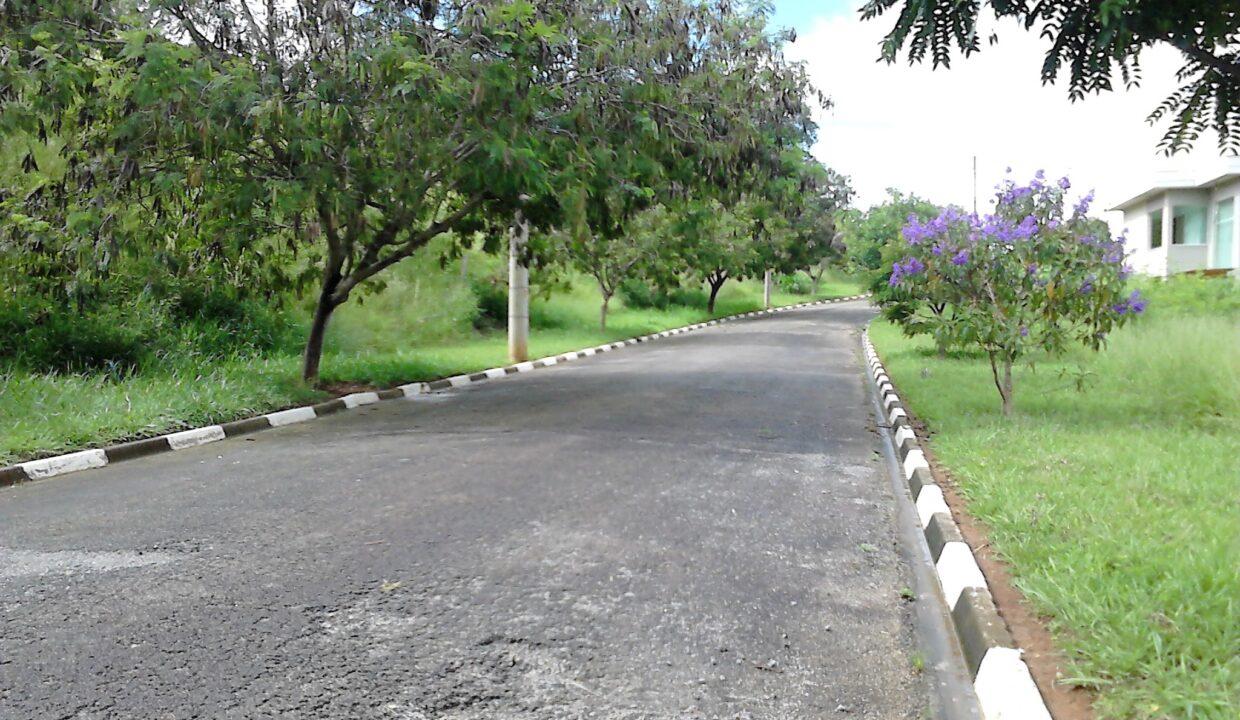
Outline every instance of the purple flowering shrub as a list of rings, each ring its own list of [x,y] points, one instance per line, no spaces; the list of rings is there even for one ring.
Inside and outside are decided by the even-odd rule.
[[[902,231],[903,256],[893,264],[889,283],[918,302],[897,319],[908,334],[929,333],[940,347],[979,348],[988,356],[1005,415],[1011,412],[1014,393],[1011,365],[1036,353],[1059,354],[1075,343],[1100,350],[1108,333],[1145,309],[1145,302],[1136,291],[1127,293],[1124,238],[1111,239],[1104,222],[1087,217],[1092,192],[1065,210],[1068,178],[1049,184],[1041,170],[1028,185],[1019,185],[1009,179],[998,185],[994,213],[978,217],[950,207],[926,222],[911,216]]]

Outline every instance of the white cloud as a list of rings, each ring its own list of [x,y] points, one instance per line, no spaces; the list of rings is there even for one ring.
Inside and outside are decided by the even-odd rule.
[[[813,151],[820,159],[852,178],[862,207],[884,200],[886,187],[897,187],[939,202],[972,207],[972,156],[977,155],[979,211],[989,208],[993,187],[1010,165],[1017,180],[1026,180],[1040,167],[1055,178],[1067,174],[1078,191],[1096,188],[1100,211],[1147,187],[1157,172],[1218,161],[1212,138],[1202,138],[1193,154],[1167,161],[1154,150],[1164,128],[1147,126],[1145,117],[1173,87],[1178,53],[1168,48],[1155,48],[1143,55],[1143,83],[1139,89],[1112,92],[1071,104],[1064,84],[1042,86],[1039,73],[1047,41],[1013,23],[998,24],[999,42],[966,59],[956,55],[950,69],[931,70],[929,63],[910,67],[904,60],[892,65],[876,62],[879,41],[894,21],[894,14],[865,23],[853,14],[819,20],[788,49],[789,56],[805,61],[816,85],[831,96],[835,106],[820,117],[819,140]]]

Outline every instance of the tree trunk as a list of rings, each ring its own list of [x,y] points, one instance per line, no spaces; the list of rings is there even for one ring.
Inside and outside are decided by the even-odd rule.
[[[939,359],[947,359],[947,344],[939,337],[935,336],[936,354]],[[931,304],[930,308],[937,318],[941,318],[942,313],[946,310],[946,304],[941,304],[937,305]]]
[[[1014,391],[1012,373],[1012,361],[1008,359],[1004,361],[1003,398],[1003,413],[1005,417],[1010,417],[1012,413],[1014,404]]]
[[[811,279],[812,295],[816,297],[819,293],[820,283],[822,275],[821,271],[815,274],[811,272]]]
[[[772,282],[772,270],[766,269],[764,276],[763,307],[768,310],[771,306]]]
[[[611,294],[607,293],[603,293],[603,299],[600,310],[600,331],[606,332],[606,327],[608,308]]]
[[[708,283],[710,287],[710,291],[707,310],[709,315],[714,315],[717,296],[721,288],[726,281],[726,275],[718,278],[712,277],[708,278]]]
[[[989,357],[994,383],[1001,397],[1003,415],[1006,419],[1011,416],[1014,406],[1014,387],[1012,373],[1012,359],[1004,357],[1002,361],[1002,377],[1000,373],[998,359],[995,352],[989,352]]]
[[[313,317],[309,335],[304,350],[302,376],[303,380],[310,384],[316,383],[319,377],[319,369],[327,325],[330,317],[337,305],[333,300],[332,296],[338,281],[327,281],[321,290]]]

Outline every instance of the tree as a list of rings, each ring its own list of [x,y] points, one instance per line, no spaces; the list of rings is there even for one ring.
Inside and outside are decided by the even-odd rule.
[[[897,257],[902,227],[914,217],[926,221],[941,212],[938,206],[913,194],[906,194],[894,188],[888,188],[886,201],[864,211],[850,210],[839,213],[837,220],[840,227],[840,240],[844,246],[846,263],[850,270],[861,275],[876,298],[883,299],[889,291],[888,280],[892,261]]]
[[[48,3],[11,0],[0,16],[0,217],[0,240],[7,260],[0,272],[13,291],[46,298],[80,312],[129,279],[140,288],[157,276],[162,283],[198,284],[213,291],[273,298],[290,285],[284,260],[283,236],[252,239],[238,222],[234,206],[214,203],[217,196],[205,185],[211,180],[189,148],[166,145],[164,131],[176,123],[167,110],[209,80],[209,68],[194,63],[191,49],[169,43],[149,42],[141,26],[106,3],[65,1]]]
[[[1040,72],[1044,83],[1053,82],[1065,66],[1069,74],[1069,96],[1074,100],[1113,89],[1116,73],[1126,87],[1138,84],[1141,78],[1140,53],[1158,43],[1169,45],[1180,52],[1184,61],[1175,78],[1182,84],[1147,117],[1152,124],[1167,118],[1170,124],[1158,147],[1169,154],[1190,148],[1202,132],[1211,129],[1218,131],[1220,151],[1240,152],[1240,3],[1235,0],[1180,0],[1174,3],[1143,0],[1122,0],[1035,2],[1028,0],[988,0],[984,2],[959,2],[955,0],[870,0],[861,10],[864,19],[878,18],[899,5],[897,21],[882,43],[882,56],[891,63],[907,45],[909,62],[920,62],[929,54],[935,67],[948,67],[954,49],[968,56],[980,50],[979,15],[983,5],[1000,18],[1013,18],[1029,29],[1039,25],[1041,35],[1051,41]]]
[[[783,58],[782,37],[766,35],[764,13],[731,3],[681,5],[663,2],[647,14],[657,30],[637,37],[625,51],[630,60],[624,66],[651,74],[625,87],[645,106],[640,114],[608,104],[578,118],[576,130],[589,137],[589,162],[566,171],[577,183],[565,193],[568,257],[597,280],[603,297],[599,320],[604,327],[609,300],[625,279],[638,266],[673,262],[668,243],[658,242],[652,227],[634,227],[637,218],[657,222],[656,206],[679,207],[690,201],[730,200],[785,174],[784,154],[803,151],[812,142],[814,128],[807,99],[816,96],[803,67]],[[667,274],[667,268],[645,268],[646,274]]]
[[[889,282],[924,301],[920,309],[900,320],[905,329],[920,327],[949,347],[978,347],[987,355],[1005,416],[1011,415],[1014,402],[1013,364],[1023,358],[1032,363],[1036,353],[1060,354],[1075,343],[1096,351],[1102,347],[1109,332],[1144,310],[1145,302],[1138,293],[1124,290],[1127,276],[1123,238],[1113,241],[1105,233],[1105,224],[1087,216],[1092,194],[1080,199],[1069,213],[1064,208],[1069,179],[1047,183],[1041,170],[1029,185],[1019,185],[1009,180],[1000,185],[993,214],[979,218],[949,207],[927,222],[912,217],[903,231],[903,258],[893,264]],[[926,312],[923,308],[946,305],[951,312]]]
[[[836,217],[851,201],[853,193],[848,177],[826,167],[808,155],[801,163],[799,187],[794,201],[787,211],[790,226],[787,247],[786,271],[804,270],[810,275],[813,293],[818,294],[820,282],[830,260],[840,257],[841,251],[835,241],[838,233]]]
[[[679,213],[679,218],[675,228],[675,250],[678,264],[693,276],[707,284],[709,288],[707,312],[714,315],[718,294],[728,279],[740,280],[763,271],[762,258],[756,245],[751,219],[748,215],[749,204],[743,201],[726,210],[720,202],[712,201],[688,204]]]

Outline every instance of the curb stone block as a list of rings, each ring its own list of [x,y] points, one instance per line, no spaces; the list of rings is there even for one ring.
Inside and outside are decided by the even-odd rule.
[[[986,653],[992,648],[1013,648],[1014,644],[1011,636],[999,615],[989,593],[975,587],[968,587],[963,590],[952,615],[971,676],[975,680]]]
[[[110,463],[126,460],[169,451],[171,447],[167,436],[159,436],[157,437],[137,440],[106,448],[105,453]],[[2,479],[0,479],[0,485],[4,485]]]
[[[300,407],[267,414],[266,417],[272,427],[277,427],[311,420],[316,418],[316,411],[311,407]]]
[[[921,467],[929,468],[928,464],[923,453],[919,447],[916,447],[906,455],[903,461],[903,465],[906,477],[910,477],[916,468]]]
[[[951,517],[950,510],[944,500],[941,489],[937,485],[929,484],[922,487],[915,504],[919,518],[924,529],[929,522],[931,517],[936,513],[944,513]]]
[[[105,451],[101,449],[90,449],[73,453],[20,463],[21,468],[30,479],[39,479],[76,471],[106,466],[108,461]]]
[[[975,688],[984,717],[988,720],[1052,720],[1050,715],[1026,665],[1021,657],[1021,650],[1011,648],[992,648],[985,654],[974,682]]]
[[[924,531],[925,538],[934,562],[938,562],[946,545],[951,542],[959,542],[963,544],[964,540],[950,514],[938,512],[931,515],[930,520],[925,526]]]
[[[379,402],[380,398],[378,392],[361,392],[350,394],[340,398],[348,409],[352,409],[361,406]]]
[[[271,428],[272,427],[266,415],[229,422],[221,425],[226,437],[233,437],[247,434]]]
[[[16,465],[2,468],[0,468],[0,487],[4,487],[26,482],[30,479],[20,465]]]
[[[170,434],[165,436],[168,446],[173,450],[180,450],[222,440],[226,437],[223,428],[218,425],[213,425],[200,428],[192,429]]]
[[[954,610],[964,589],[971,587],[987,589],[985,580],[969,546],[963,542],[948,542],[943,547],[936,565],[945,596],[950,608]]]
[[[337,412],[348,408],[342,398],[334,399],[315,404],[310,406],[315,417],[320,417]],[[279,424],[273,420],[273,426]]]
[[[929,469],[925,467],[917,467],[908,477],[908,485],[913,499],[916,500],[919,495],[922,488],[928,485],[934,485],[935,482]]]

